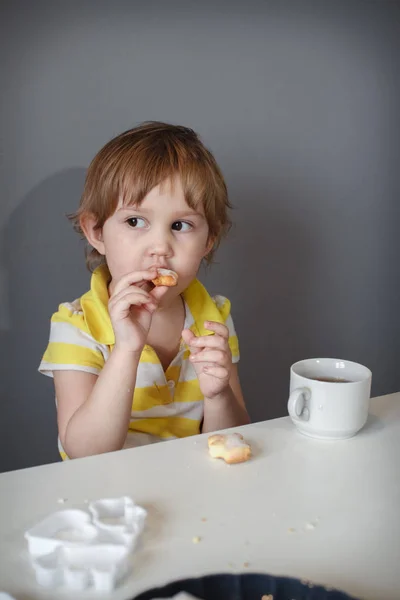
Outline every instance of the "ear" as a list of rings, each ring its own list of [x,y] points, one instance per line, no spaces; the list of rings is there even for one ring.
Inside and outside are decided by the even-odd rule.
[[[214,237],[209,236],[204,254],[203,253],[203,258],[205,258],[210,252],[213,248],[214,247],[215,239]]]
[[[80,219],[80,226],[89,244],[98,251],[100,255],[105,255],[105,248],[102,233],[102,229],[97,227],[97,219],[93,214],[89,213],[83,213]]]

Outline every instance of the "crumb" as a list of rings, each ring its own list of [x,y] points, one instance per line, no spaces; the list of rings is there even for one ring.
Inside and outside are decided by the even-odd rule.
[[[315,529],[315,524],[311,522],[307,522],[309,523],[306,523],[305,528],[307,530],[311,530]]]
[[[296,529],[294,528],[289,528],[288,531],[290,533],[295,533],[296,531]]]
[[[58,498],[58,503],[60,504],[64,504],[67,500],[67,498]]]
[[[207,518],[204,517],[200,520],[203,522],[207,522]]]
[[[230,562],[229,564],[228,562],[228,567],[233,568],[234,568],[234,564]]]
[[[202,539],[198,536],[196,536],[192,538],[192,542],[195,544],[199,543],[201,540]]]
[[[250,562],[244,562],[243,565],[244,568],[248,568],[250,566],[249,563]]]

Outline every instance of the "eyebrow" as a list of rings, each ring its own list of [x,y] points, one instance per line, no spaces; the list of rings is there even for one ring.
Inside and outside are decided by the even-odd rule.
[[[173,214],[173,218],[177,220],[186,217],[198,217],[205,220],[205,216],[198,212],[190,209],[185,211],[180,211]],[[130,205],[132,206],[124,206],[118,209],[117,212],[128,212],[133,213],[131,212],[145,213],[154,212],[152,211],[140,206]]]

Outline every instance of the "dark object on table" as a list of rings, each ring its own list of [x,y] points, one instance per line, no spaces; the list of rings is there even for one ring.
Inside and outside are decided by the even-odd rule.
[[[170,598],[183,591],[188,593],[202,600],[262,600],[263,596],[271,595],[273,600],[357,600],[338,590],[330,590],[323,587],[304,582],[297,579],[260,574],[244,574],[240,575],[228,574],[217,574],[198,578],[187,579],[174,582],[162,587],[149,590],[137,596],[133,600],[151,600],[155,598]]]

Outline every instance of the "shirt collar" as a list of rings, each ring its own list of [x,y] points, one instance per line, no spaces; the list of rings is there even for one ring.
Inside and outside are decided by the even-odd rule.
[[[110,346],[114,345],[115,338],[108,310],[108,303],[109,299],[108,286],[110,279],[110,274],[107,265],[101,265],[92,273],[90,290],[81,297],[81,305],[87,325],[93,338],[103,344]],[[210,335],[212,333],[204,327],[205,320],[223,323],[221,315],[215,303],[203,285],[195,278],[182,294],[185,304],[186,313],[184,326],[189,328],[198,336]]]
[[[104,264],[96,268],[92,275],[90,289],[81,299],[81,305],[87,325],[94,339],[103,344],[110,346],[115,344],[115,338],[108,310],[109,293],[108,292],[108,284],[110,280],[110,274],[107,265]]]

